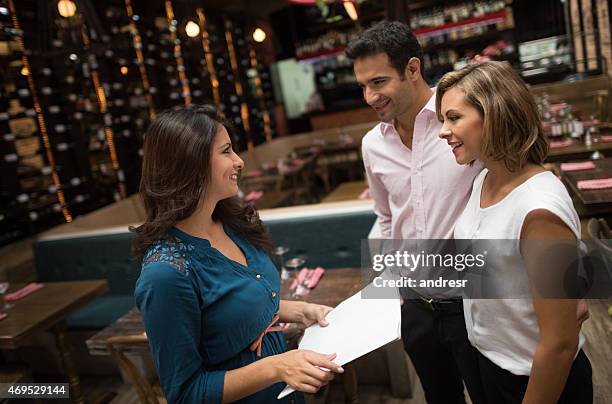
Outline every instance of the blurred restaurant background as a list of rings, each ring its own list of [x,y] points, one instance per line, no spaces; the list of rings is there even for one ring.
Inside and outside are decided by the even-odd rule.
[[[545,166],[564,180],[582,220],[583,235],[612,253],[609,241],[612,212],[611,0],[100,0],[0,0],[0,290],[5,308],[0,311],[0,383],[26,381],[70,383],[71,399],[114,403],[153,402],[161,396],[132,294],[140,267],[130,256],[131,236],[126,226],[143,221],[144,211],[138,196],[143,134],[150,120],[163,110],[178,105],[214,103],[232,124],[233,145],[246,163],[239,183],[244,202],[255,205],[278,247],[274,260],[293,277],[305,268],[327,268],[319,286],[296,292],[284,281],[285,296],[335,305],[359,286],[360,240],[367,238],[375,220],[361,159],[361,139],[377,122],[377,115],[365,103],[343,49],[359,32],[384,19],[407,22],[424,48],[424,76],[432,88],[445,73],[484,60],[505,60],[514,66],[531,88],[552,147]],[[366,402],[424,403],[418,380],[400,344],[393,344],[356,361],[346,374],[308,402]],[[591,319],[584,325],[588,353],[593,363],[596,403],[612,403],[612,299],[591,302]],[[286,335],[294,340],[300,330]]]

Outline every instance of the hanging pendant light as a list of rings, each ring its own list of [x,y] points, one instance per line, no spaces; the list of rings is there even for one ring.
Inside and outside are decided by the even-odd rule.
[[[76,4],[71,0],[59,0],[57,4],[58,11],[61,16],[67,18],[73,17],[76,12]]]
[[[193,38],[200,34],[200,28],[198,24],[191,20],[189,20],[186,25],[185,27],[185,31],[188,37]]]
[[[266,38],[267,36],[265,32],[262,28],[258,27],[254,30],[254,31],[252,35],[254,41],[259,43],[263,42]]]

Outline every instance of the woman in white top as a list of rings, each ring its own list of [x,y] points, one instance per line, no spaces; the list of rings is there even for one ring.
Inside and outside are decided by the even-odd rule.
[[[520,279],[535,265],[531,257],[525,254],[527,240],[575,240],[580,238],[580,222],[567,192],[560,180],[540,166],[548,152],[548,141],[543,132],[534,99],[519,76],[506,62],[486,62],[446,74],[437,85],[437,115],[444,125],[439,136],[447,141],[459,164],[471,164],[476,160],[483,161],[485,168],[476,178],[468,205],[456,224],[454,235],[456,239],[514,239],[517,243],[504,243],[506,250],[498,254],[521,257],[519,266],[512,266]],[[488,403],[592,403],[591,366],[581,349],[584,339],[580,334],[577,316],[577,299],[528,299],[484,299],[464,301],[464,313],[470,341],[479,351],[479,367]]]

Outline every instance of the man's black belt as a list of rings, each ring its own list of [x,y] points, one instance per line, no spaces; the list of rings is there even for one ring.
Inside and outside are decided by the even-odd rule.
[[[450,299],[430,299],[422,297],[415,298],[410,300],[414,302],[430,311],[435,312],[441,312],[458,313],[463,311],[462,299],[458,298]]]

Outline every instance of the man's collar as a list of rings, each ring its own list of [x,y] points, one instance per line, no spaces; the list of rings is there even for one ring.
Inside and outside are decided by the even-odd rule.
[[[390,122],[381,122],[380,127],[381,132],[383,136],[384,136],[395,131],[394,125],[394,121]]]
[[[436,111],[436,87],[429,89],[433,92],[430,98],[426,104],[420,112],[424,111],[422,110],[427,110],[431,111],[435,113]]]
[[[422,113],[426,110],[431,112],[436,113],[436,87],[429,89],[433,92],[429,100],[421,110],[418,115]],[[381,122],[380,127],[381,132],[384,136],[390,133],[395,133],[395,120],[389,122]]]

